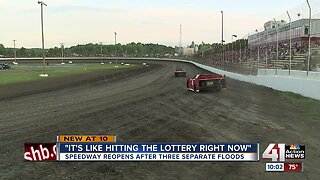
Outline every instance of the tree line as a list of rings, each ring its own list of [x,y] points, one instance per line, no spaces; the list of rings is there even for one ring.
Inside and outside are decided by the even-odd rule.
[[[65,57],[93,57],[116,56],[139,57],[161,57],[173,55],[175,53],[175,49],[173,47],[157,44],[150,43],[146,44],[140,43],[135,43],[133,42],[128,44],[123,45],[119,43],[115,45],[108,45],[100,44],[96,43],[96,44],[91,43],[83,45],[79,45],[68,47],[56,47],[48,49],[45,49],[45,53],[47,57],[62,57],[62,50],[63,49]],[[17,57],[42,57],[42,49],[36,48],[32,48],[28,49],[23,47],[19,48],[16,48]],[[0,57],[14,57],[14,48],[6,48],[0,43]]]
[[[45,53],[47,57],[62,57],[62,48],[63,48],[65,57],[107,57],[114,56],[137,57],[162,57],[173,56],[177,47],[173,48],[173,47],[157,44],[150,43],[146,44],[140,43],[133,43],[125,44],[107,45],[95,43],[96,44],[91,43],[82,45],[78,45],[69,47],[64,47],[63,46],[45,49]],[[229,51],[233,50],[236,51],[240,49],[248,48],[248,43],[247,39],[240,39],[233,42],[222,45],[221,43],[215,43],[211,44],[202,42],[202,43],[198,45],[198,53],[194,56],[206,56],[211,55],[218,54],[222,52],[222,46],[224,51]],[[22,47],[16,49],[17,57],[42,57],[42,49],[38,48],[26,48]],[[14,57],[14,48],[6,48],[0,43],[0,57]],[[194,42],[188,47],[193,47],[195,46]]]
[[[241,49],[247,49],[248,47],[248,40],[246,39],[240,39],[233,42],[222,45],[221,43],[212,43],[214,44],[205,43],[199,44],[198,48],[199,50],[196,56],[205,56],[218,54],[222,52],[222,50],[226,52],[227,51],[239,51],[241,47]]]

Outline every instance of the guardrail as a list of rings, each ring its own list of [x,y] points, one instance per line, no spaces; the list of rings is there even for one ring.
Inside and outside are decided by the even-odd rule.
[[[269,76],[259,75],[255,76],[251,75],[248,76],[230,72],[225,71],[204,65],[194,62],[187,61],[199,67],[209,71],[217,73],[226,75],[228,77],[242,81],[260,85],[271,88],[276,90],[296,93],[301,95],[315,99],[320,100],[320,80],[318,79],[314,79],[302,78],[287,76]]]
[[[277,76],[292,78],[292,77],[296,78],[307,79],[311,79],[320,80],[320,72],[313,71],[309,71],[309,75],[307,77],[307,72],[305,71],[295,70],[291,70],[290,75],[289,74],[289,70],[278,69],[277,72]],[[276,70],[274,69],[266,69],[266,70],[263,68],[258,70],[258,75],[263,76],[275,76],[276,72]]]
[[[281,91],[286,91],[296,93],[308,97],[315,99],[320,100],[320,80],[288,76],[267,76],[263,75],[251,76],[243,75],[218,69],[191,61],[187,60],[182,60],[166,58],[160,58],[130,57],[117,57],[118,60],[141,60],[172,61],[190,63],[208,71],[220,74],[223,74],[230,78],[259,85],[260,85]],[[65,57],[64,60],[86,60],[90,59],[95,60],[115,60],[115,57]],[[17,58],[17,60],[42,60],[42,58]],[[0,58],[0,61],[10,61],[14,60],[14,58]],[[62,60],[58,57],[51,58],[49,56],[48,60]]]

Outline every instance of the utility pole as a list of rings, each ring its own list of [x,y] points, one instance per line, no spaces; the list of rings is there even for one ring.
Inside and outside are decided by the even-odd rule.
[[[257,72],[259,69],[260,55],[259,51],[260,53],[260,34],[258,30],[257,29],[255,30],[258,34],[258,51],[257,64]]]
[[[102,46],[102,42],[99,42],[100,46],[100,54],[102,57],[103,53]]]
[[[307,78],[309,74],[310,65],[311,51],[311,7],[309,3],[309,0],[306,0],[309,8],[309,22],[308,37],[308,55],[307,70]]]
[[[116,45],[117,41],[116,43],[117,39],[116,40],[117,36],[117,32],[114,32],[115,38],[115,47],[116,49]],[[116,66],[114,67],[118,67],[117,56],[117,50],[115,54],[116,62]]]
[[[61,44],[61,52],[62,50],[61,54],[62,60],[61,64],[65,64],[64,61],[64,44],[63,43],[59,43]]]
[[[240,48],[240,55],[239,53],[240,58],[240,62],[241,64],[242,56],[242,48],[241,43],[242,45],[241,41],[242,42],[240,38],[239,42]]]
[[[221,36],[222,34],[221,38],[222,50],[222,62],[224,66],[225,64],[224,49],[224,29],[223,24],[224,24],[223,20],[224,22],[223,17],[223,11],[221,11],[222,23],[221,21],[222,25],[222,30],[221,34],[222,32]]]
[[[99,42],[100,46],[100,56],[102,56],[102,42]],[[99,64],[103,65],[104,63],[102,59],[101,58],[101,63]]]
[[[289,40],[289,49],[290,47],[289,52],[289,77],[291,74],[291,67],[292,53],[292,39],[291,24],[291,18],[288,11],[287,10],[287,14],[289,18],[289,31],[290,35]]]
[[[42,43],[43,59],[43,74],[41,74],[38,76],[44,77],[48,77],[48,74],[45,74],[45,57],[44,42],[44,37],[43,22],[43,6],[48,6],[42,1],[38,1],[38,4],[42,5],[41,6],[41,21],[42,37]]]
[[[16,61],[16,40],[13,40],[14,44],[14,60],[13,64],[18,64]]]
[[[266,48],[265,57],[265,76],[267,73],[267,66],[268,60],[267,62],[268,58],[268,30],[266,26],[265,25],[266,37],[266,45],[265,43]]]
[[[252,74],[252,56],[253,52],[252,54],[253,45],[253,41],[251,36],[248,32],[248,48],[249,48],[247,53],[246,54],[246,61],[249,62],[250,70],[250,77]],[[250,47],[249,45],[250,43]]]
[[[182,25],[180,24],[179,38],[179,50],[178,51],[181,56],[183,54],[182,45]]]
[[[237,38],[237,35],[232,35],[232,39],[231,37],[232,41],[231,44],[232,42],[231,46],[232,44],[232,56],[233,62],[235,60],[234,55],[233,41],[233,37]]]
[[[275,73],[277,76],[278,72],[277,73],[278,70],[278,64],[279,50],[279,44],[278,40],[279,42],[278,35],[278,24],[275,19],[274,17],[274,21],[276,26],[276,44],[277,42],[276,47],[276,72]]]

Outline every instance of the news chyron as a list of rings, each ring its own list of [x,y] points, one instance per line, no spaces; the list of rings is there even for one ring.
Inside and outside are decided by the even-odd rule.
[[[56,143],[25,143],[24,152],[24,160],[29,161],[217,161],[240,162],[259,162],[259,143],[233,142],[160,142],[117,142],[116,136],[110,135],[59,135]]]
[[[262,155],[262,159],[271,161],[272,162],[267,162],[265,166],[265,171],[268,172],[303,172],[303,161],[305,158],[305,145],[298,144],[294,144],[274,143],[270,143],[266,148],[263,153]]]

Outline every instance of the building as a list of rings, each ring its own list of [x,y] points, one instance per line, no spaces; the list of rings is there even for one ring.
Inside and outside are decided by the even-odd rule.
[[[196,45],[193,47],[180,47],[182,48],[176,47],[175,50],[176,54],[179,54],[185,56],[191,56],[198,52],[198,46]]]
[[[195,53],[195,49],[194,48],[190,48],[186,47],[188,48],[183,48],[182,54],[184,55],[182,56],[191,56]]]
[[[281,20],[283,21],[276,21],[278,22],[272,21],[266,22],[264,25],[264,31],[255,33],[256,34],[249,35],[248,40],[248,44],[249,48],[255,47],[260,44],[263,47],[266,43],[271,44],[276,44],[277,38],[277,24],[278,26],[278,39],[279,43],[289,43],[290,35],[290,25],[288,22]],[[309,19],[301,19],[291,22],[292,44],[296,43],[300,45],[304,43],[308,43],[308,41]],[[312,45],[314,45],[318,42],[319,44],[320,38],[320,19],[311,19],[311,39]]]

